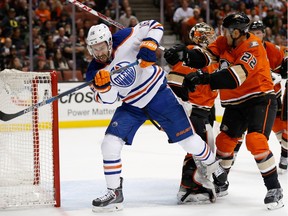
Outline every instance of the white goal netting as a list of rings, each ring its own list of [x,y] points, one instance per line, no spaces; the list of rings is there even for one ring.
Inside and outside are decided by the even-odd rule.
[[[58,119],[57,106],[54,102],[7,121],[0,121],[0,208],[37,206],[46,205],[60,205],[59,200],[59,175],[58,128]],[[23,72],[16,70],[6,70],[0,72],[0,110],[4,113],[11,114],[16,113],[42,101],[53,96],[53,90],[57,89],[57,82],[53,81],[53,74],[49,72]]]

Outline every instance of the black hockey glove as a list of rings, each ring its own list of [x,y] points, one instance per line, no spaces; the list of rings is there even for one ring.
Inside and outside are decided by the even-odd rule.
[[[180,44],[173,46],[173,47],[166,50],[165,49],[164,57],[168,64],[173,65],[177,64],[180,60],[179,52],[184,52],[186,50],[186,46],[182,44]],[[182,55],[183,57],[183,54]]]
[[[189,94],[188,94],[189,92],[187,88],[180,86],[178,86],[170,85],[170,87],[176,96],[182,99],[182,101],[189,101]]]
[[[287,68],[288,63],[287,58],[286,59],[282,61],[282,64],[280,69],[280,73],[282,78],[285,79],[287,78],[287,71],[288,73]]]
[[[196,86],[201,84],[202,85],[209,84],[210,82],[210,74],[206,72],[202,72],[201,70],[196,71],[198,72],[193,72],[186,75],[183,81],[183,87],[185,87],[189,89],[189,91],[194,92],[196,88]]]

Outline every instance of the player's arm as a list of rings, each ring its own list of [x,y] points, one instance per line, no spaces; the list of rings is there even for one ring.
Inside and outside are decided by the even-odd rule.
[[[196,46],[192,49],[188,49],[186,46],[182,45],[176,45],[170,48],[165,50],[164,57],[167,62],[171,65],[175,65],[176,64],[180,61],[184,62],[186,66],[188,66],[192,68],[200,69],[214,63],[217,63],[219,60],[219,49],[217,45],[218,41],[216,39],[216,41],[212,43],[207,47],[209,48],[201,48],[197,46]]]
[[[199,71],[186,75],[184,80],[183,82],[183,86],[187,88],[191,91],[195,91],[196,86],[199,85],[205,85],[209,84],[212,90],[219,89],[232,89],[236,88],[242,84],[246,79],[248,75],[248,73],[243,65],[239,64],[240,65],[234,65],[230,67],[223,69],[220,70],[211,74],[210,74],[206,72]]]
[[[177,72],[178,71],[170,71],[168,75],[167,76],[167,82],[170,87],[172,90],[176,95],[176,96],[180,98],[184,101],[188,101],[189,99],[188,93],[188,89],[182,86],[183,81],[185,77],[185,74]]]
[[[137,55],[137,59],[141,59],[142,60],[139,64],[141,68],[145,68],[154,64],[155,64],[156,60],[157,60],[156,55],[156,51],[159,46],[159,43],[163,35],[163,31],[164,31],[162,24],[154,20],[149,20],[147,21],[143,21],[136,25],[134,28],[139,39],[141,41],[139,53]]]
[[[97,62],[96,62],[94,58],[90,63],[87,70],[86,74],[86,78],[87,82],[92,80],[92,84],[88,87],[94,92],[94,96],[96,101],[102,103],[111,104],[118,100],[118,92],[116,88],[116,87],[111,85],[111,80],[109,71],[102,69],[106,66]]]
[[[282,78],[285,79],[287,79],[287,72],[288,56],[288,49],[285,49],[284,52],[284,56],[281,66],[279,70],[280,73]]]
[[[108,70],[102,69],[98,71],[97,72],[93,81],[93,85],[96,91],[96,93],[95,91],[97,101],[106,104],[112,104],[117,101],[118,97],[118,91],[116,86],[111,85],[111,78],[110,73]]]
[[[211,51],[207,49],[199,48],[195,48],[193,49],[184,51],[183,56],[183,60],[187,66],[198,69],[208,66],[213,63],[216,63],[217,61],[217,57],[211,53]]]
[[[166,50],[165,49],[164,57],[167,62],[168,63],[173,66],[177,64],[178,62],[183,61],[185,65],[190,67],[199,69],[208,66],[212,61],[211,59],[212,55],[211,55],[203,49],[199,48],[189,49],[184,45],[180,44],[172,47]]]

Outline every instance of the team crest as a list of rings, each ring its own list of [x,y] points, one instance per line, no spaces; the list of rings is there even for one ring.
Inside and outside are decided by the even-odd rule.
[[[254,41],[250,42],[250,48],[259,46],[259,43],[257,41]]]
[[[114,84],[117,86],[122,87],[128,87],[132,85],[135,81],[136,77],[136,72],[134,67],[128,67],[128,68],[124,70],[119,73],[113,75],[112,82]],[[112,71],[116,70],[129,64],[131,64],[128,62],[120,62],[112,68]]]
[[[139,23],[140,28],[145,26],[149,26],[149,22],[147,21],[143,21]]]

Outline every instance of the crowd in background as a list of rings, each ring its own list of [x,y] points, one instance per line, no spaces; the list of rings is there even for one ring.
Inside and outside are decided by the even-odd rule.
[[[266,40],[281,46],[287,46],[287,6],[288,4],[286,0],[237,0],[233,1],[223,0],[210,0],[209,21],[206,20],[207,14],[207,0],[165,0],[166,21],[170,22],[174,32],[184,44],[188,44],[189,42],[188,33],[195,24],[204,21],[211,25],[215,28],[217,35],[221,35],[221,25],[224,17],[234,12],[244,12],[250,18],[251,22],[255,21],[262,20],[266,28]]]
[[[84,76],[89,62],[92,60],[86,48],[86,37],[90,27],[103,22],[111,27],[114,32],[117,29],[94,15],[82,10],[78,7],[75,7],[75,28],[76,36],[74,37],[72,33],[72,4],[64,0],[41,0],[43,1],[32,0],[32,27],[33,71],[66,70],[72,70],[74,64],[72,53],[76,51],[76,70],[81,70]],[[5,0],[0,2],[0,70],[13,68],[24,71],[30,71],[30,57],[29,15],[29,0]],[[79,1],[110,18],[115,19],[117,7],[123,25],[127,23],[127,19],[125,19],[125,12],[130,13],[131,9],[128,0],[119,1],[119,8],[116,0],[95,0]],[[132,24],[135,25],[139,22],[136,17],[129,14],[133,20]]]
[[[75,7],[75,27],[76,37],[72,36],[72,4],[64,0],[32,0],[32,12],[33,71],[62,70],[71,70],[76,63],[76,70],[81,70],[84,76],[91,57],[87,51],[85,39],[88,31],[91,26],[96,24],[103,23],[108,24],[113,33],[118,30],[115,27],[93,15]],[[0,4],[0,69],[13,68],[25,71],[31,70],[29,57],[30,50],[29,39],[29,0],[2,0]],[[266,26],[266,39],[278,45],[287,46],[287,2],[284,0],[244,0],[240,1],[210,0],[210,23],[216,30],[217,34],[221,34],[221,22],[226,15],[235,11],[242,11],[249,15],[252,22],[260,18]],[[165,14],[166,21],[170,23],[174,32],[184,44],[189,43],[188,32],[195,24],[202,21],[206,21],[206,9],[207,1],[203,0],[164,0]],[[112,0],[86,0],[84,1],[78,0],[84,4],[112,19],[116,19],[118,14],[119,22],[126,27],[135,26],[139,21],[136,15],[130,5],[129,0]],[[73,62],[73,54],[74,49],[76,53],[76,62]],[[154,1],[155,5],[159,5],[159,1]],[[75,48],[72,46],[75,41]],[[186,13],[187,8],[189,12]]]

